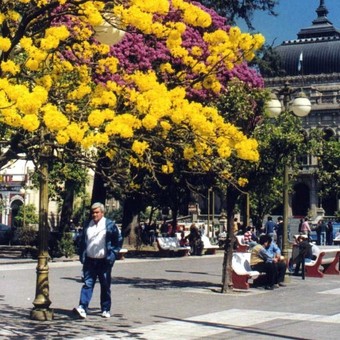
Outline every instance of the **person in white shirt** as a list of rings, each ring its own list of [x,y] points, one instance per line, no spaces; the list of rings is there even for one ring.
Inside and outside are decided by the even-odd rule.
[[[110,318],[111,300],[111,273],[113,265],[119,254],[122,244],[122,237],[120,231],[114,222],[104,217],[105,208],[103,204],[98,202],[91,205],[92,219],[84,229],[82,235],[79,254],[81,263],[83,264],[84,283],[81,290],[79,306],[73,310],[80,318],[86,318],[89,304],[91,300],[95,284],[98,277],[100,285],[100,295],[101,315],[106,318]]]

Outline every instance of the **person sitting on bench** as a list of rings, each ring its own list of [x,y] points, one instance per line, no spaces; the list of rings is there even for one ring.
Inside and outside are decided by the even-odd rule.
[[[251,269],[257,271],[266,273],[266,281],[265,290],[273,290],[274,288],[275,280],[277,276],[277,268],[275,264],[277,259],[270,257],[266,251],[266,248],[268,248],[272,240],[269,235],[261,235],[259,239],[259,243],[252,248],[251,253],[251,257],[250,261]]]

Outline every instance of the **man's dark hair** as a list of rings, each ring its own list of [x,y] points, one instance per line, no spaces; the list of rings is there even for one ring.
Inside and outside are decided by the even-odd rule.
[[[272,239],[269,235],[263,234],[265,235],[261,235],[259,239],[259,243],[262,245],[267,242],[269,242],[269,244],[271,243]]]

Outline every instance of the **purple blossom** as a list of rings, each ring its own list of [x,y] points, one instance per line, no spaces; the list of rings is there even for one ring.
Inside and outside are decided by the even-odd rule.
[[[160,72],[159,66],[164,63],[169,62],[176,71],[186,75],[183,85],[187,84],[187,93],[188,99],[203,101],[208,101],[216,99],[216,94],[208,89],[197,90],[192,87],[192,82],[201,75],[193,73],[192,69],[184,64],[181,59],[172,57],[167,47],[164,39],[158,39],[154,36],[141,34],[136,28],[129,27],[126,35],[120,43],[111,47],[111,54],[117,57],[124,72],[131,73],[137,70],[146,71],[151,69],[156,71],[161,81],[167,83],[170,87],[178,81],[174,76]],[[218,15],[214,10],[206,8],[198,2],[192,2],[192,3],[208,12],[212,18],[212,25],[207,29],[200,28],[187,25],[186,30],[182,38],[182,45],[190,52],[194,46],[200,48],[203,52],[200,57],[196,57],[200,62],[204,62],[209,55],[208,47],[202,37],[205,32],[220,29],[228,31],[231,27],[226,24],[226,19]],[[215,73],[221,83],[226,85],[230,79],[236,77],[252,87],[263,87],[263,81],[259,74],[245,63],[236,65],[232,71],[227,70],[222,63],[216,67]],[[155,17],[165,23],[170,21],[181,22],[181,13],[171,8],[170,12],[165,16],[158,15]]]

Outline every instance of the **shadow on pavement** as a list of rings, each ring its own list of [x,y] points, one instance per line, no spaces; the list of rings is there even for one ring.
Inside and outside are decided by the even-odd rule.
[[[150,278],[134,277],[130,278],[122,277],[118,277],[112,276],[112,285],[125,285],[130,286],[134,288],[138,288],[156,290],[164,290],[176,288],[209,288],[212,286],[216,286],[216,282],[201,281],[197,281],[181,279],[175,280],[160,278]],[[81,282],[81,279],[72,277],[63,277],[60,279],[67,280],[72,280],[77,282]],[[203,273],[196,273],[199,274]]]
[[[104,319],[100,317],[99,310],[91,310],[91,315],[86,319],[80,319],[70,310],[54,308],[54,319],[51,321],[36,321],[30,319],[30,309],[26,309],[14,308],[8,305],[2,305],[0,312],[1,327],[0,332],[0,339],[60,339],[85,338],[89,336],[96,338],[96,335],[104,334],[114,339],[119,333],[119,337],[139,339],[145,339],[140,337],[135,332],[131,333],[128,329],[132,327],[120,314],[114,315],[109,319]],[[123,320],[126,324],[121,324]]]

